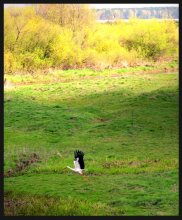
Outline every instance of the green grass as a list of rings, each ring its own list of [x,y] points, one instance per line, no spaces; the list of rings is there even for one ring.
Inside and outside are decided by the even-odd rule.
[[[12,215],[152,215],[178,215],[178,72],[150,74],[140,67],[140,71],[136,73],[120,70],[109,70],[101,72],[96,72],[88,70],[57,71],[49,75],[42,75],[35,79],[33,75],[24,79],[32,84],[20,85],[13,89],[5,91],[4,116],[4,166],[5,174],[11,171],[11,177],[4,178],[5,188],[5,215]],[[76,148],[85,151],[86,176],[82,177],[66,169],[66,165],[73,166],[73,152]],[[17,164],[21,164],[20,160],[27,160],[33,152],[39,156],[39,161],[28,166],[24,169],[17,171]],[[15,82],[22,82],[25,76],[10,76],[11,80]],[[6,201],[11,201],[9,207]],[[52,202],[47,202],[48,197]],[[15,205],[20,203],[19,207]]]
[[[131,175],[132,174],[108,175],[89,176],[88,180],[80,176],[72,174],[66,175],[54,174],[44,175],[46,174],[20,176],[15,178],[9,178],[4,191],[9,191],[9,197],[22,201],[29,201],[28,210],[26,210],[21,207],[17,210],[17,214],[27,214],[28,211],[30,215],[48,214],[49,215],[63,215],[61,214],[70,215],[161,215],[162,213],[165,215],[174,215],[178,213],[178,207],[174,200],[177,200],[178,195],[177,182],[177,173],[174,171],[169,171],[167,172],[159,173]],[[17,193],[21,194],[20,198],[16,198],[16,195],[12,196],[15,188]],[[53,199],[53,203],[48,204],[48,211],[46,207],[49,200],[49,198]],[[65,201],[63,207],[61,206],[62,200]],[[41,210],[37,207],[38,203]],[[27,187],[29,193],[27,196]],[[65,202],[68,203],[66,207]],[[99,207],[96,205],[100,204]],[[52,206],[54,207],[52,211]]]

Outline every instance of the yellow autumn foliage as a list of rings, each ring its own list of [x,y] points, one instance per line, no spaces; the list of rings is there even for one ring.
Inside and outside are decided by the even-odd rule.
[[[170,20],[166,20],[160,21],[156,19],[144,20],[133,18],[126,22],[121,20],[114,23],[110,23],[100,24],[96,22],[92,22],[84,21],[85,17],[79,17],[83,21],[73,20],[69,17],[63,20],[55,19],[50,12],[45,17],[45,8],[41,8],[41,14],[37,12],[37,9],[33,7],[28,7],[25,9],[5,9],[4,18],[4,61],[5,73],[12,73],[16,71],[35,71],[39,69],[45,69],[50,67],[63,69],[78,68],[84,68],[101,69],[134,65],[139,61],[155,61],[167,58],[178,59],[179,42],[178,29],[178,24]],[[86,12],[86,7],[81,12]],[[74,11],[74,6],[70,10]]]

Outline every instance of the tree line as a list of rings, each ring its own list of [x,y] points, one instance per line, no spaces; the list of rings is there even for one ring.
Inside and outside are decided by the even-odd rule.
[[[97,19],[102,20],[122,19],[128,19],[132,17],[136,17],[142,19],[149,19],[153,18],[164,19],[170,19],[168,18],[178,19],[179,17],[179,11],[177,7],[148,7],[144,8],[122,8],[104,9],[98,9],[96,10],[97,14]]]
[[[114,68],[119,68],[125,66],[134,66],[140,63],[149,61],[154,62],[160,59],[170,58],[174,59],[178,58],[178,25],[172,21],[166,21],[160,22],[154,19],[149,21],[132,18],[127,22],[118,21],[112,24],[100,24],[96,22],[97,16],[97,12],[91,9],[85,4],[37,4],[34,6],[30,6],[22,8],[5,8],[4,15],[4,67],[5,73],[13,74],[16,72],[33,72],[39,70],[45,70],[49,68],[62,69],[85,68],[99,69]]]

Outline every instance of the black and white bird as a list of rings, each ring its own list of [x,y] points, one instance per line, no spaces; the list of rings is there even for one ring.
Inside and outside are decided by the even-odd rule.
[[[82,151],[78,150],[77,150],[75,151],[74,152],[74,162],[73,160],[74,164],[74,168],[72,168],[68,166],[66,167],[68,168],[75,172],[76,172],[82,175],[83,173],[83,171],[85,167],[84,160],[83,161],[84,153]]]

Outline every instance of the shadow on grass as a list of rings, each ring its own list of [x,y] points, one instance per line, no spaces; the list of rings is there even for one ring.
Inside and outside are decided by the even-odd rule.
[[[85,95],[84,97],[80,98],[69,99],[65,101],[61,101],[57,100],[54,104],[46,103],[40,103],[30,97],[24,97],[20,95],[11,95],[11,99],[5,96],[5,130],[14,131],[18,130],[20,132],[26,133],[39,132],[45,137],[49,136],[52,139],[65,137],[70,138],[75,135],[80,135],[86,132],[88,137],[98,134],[101,136],[111,136],[115,133],[121,132],[127,135],[135,133],[136,134],[147,131],[149,135],[153,132],[162,132],[162,130],[170,133],[172,125],[177,127],[178,110],[178,95],[177,91],[165,88],[160,90],[153,91],[149,93],[143,93],[138,96],[129,91],[113,92],[106,92],[93,95]]]

